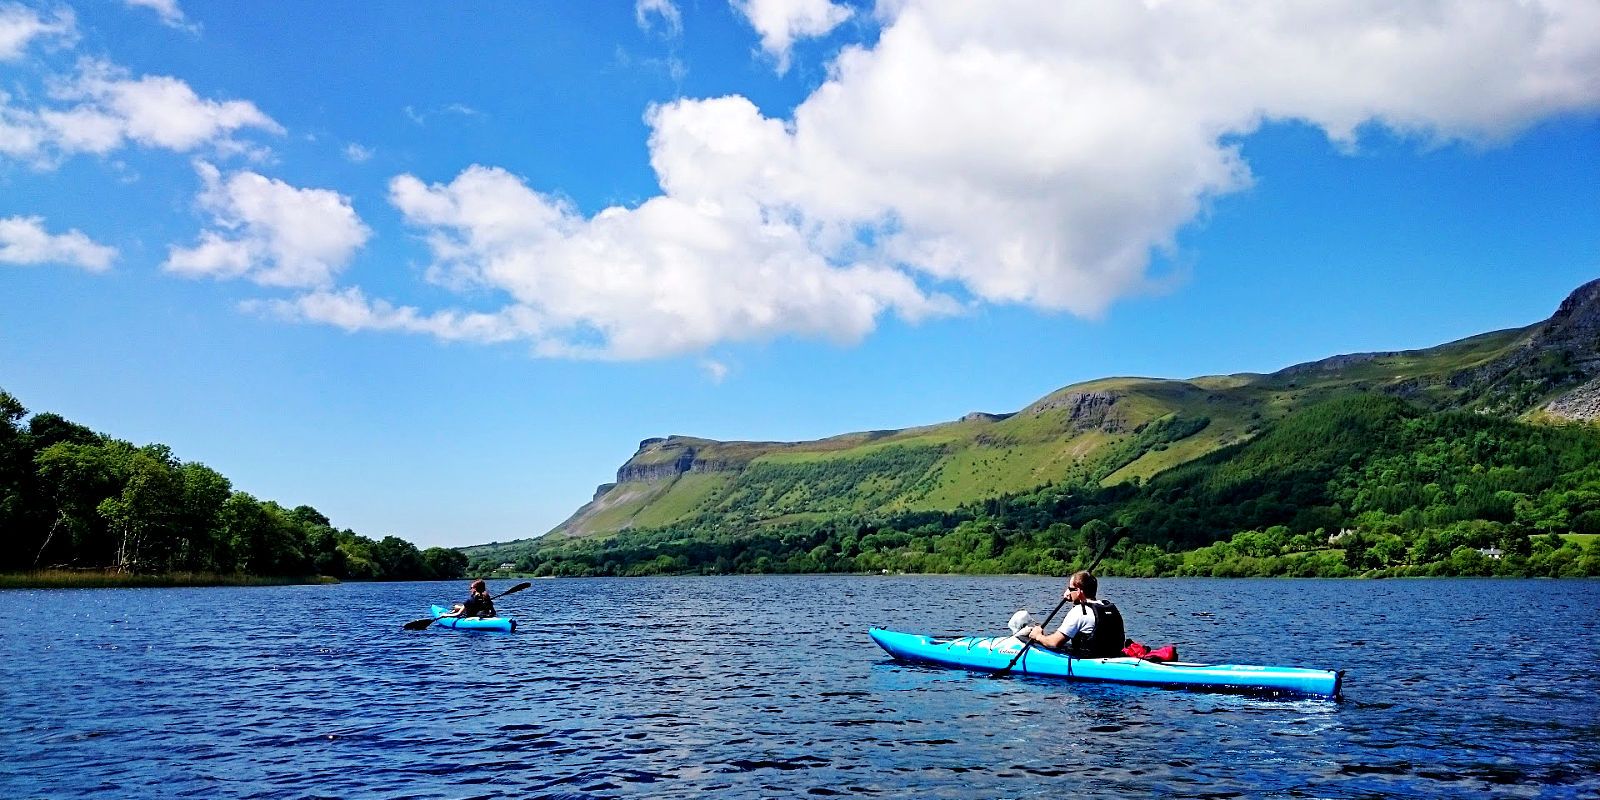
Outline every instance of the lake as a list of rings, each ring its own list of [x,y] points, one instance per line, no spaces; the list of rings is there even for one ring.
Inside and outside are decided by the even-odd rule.
[[[246,588],[0,591],[0,707],[4,721],[0,798],[392,798],[815,797],[1015,798],[1064,796],[1301,797],[1463,796],[1586,797],[1600,796],[1600,582],[1517,580],[1323,580],[1103,579],[1101,593],[1122,607],[1132,637],[1152,646],[1174,643],[1186,660],[1346,669],[1344,700],[1278,699],[983,675],[893,663],[865,634],[872,624],[919,632],[998,634],[1019,606],[1043,616],[1058,601],[1062,579],[1007,577],[766,576],[753,577],[545,580],[499,603],[520,621],[516,635],[402,630],[401,624],[465,593],[466,582]]]

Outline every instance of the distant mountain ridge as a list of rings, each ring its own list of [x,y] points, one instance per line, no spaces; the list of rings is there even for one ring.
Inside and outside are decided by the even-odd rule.
[[[659,528],[694,520],[715,520],[733,528],[844,515],[943,510],[1052,483],[1075,482],[1107,485],[1140,480],[1255,437],[1273,422],[1317,402],[1356,393],[1385,393],[1434,410],[1465,409],[1540,422],[1600,420],[1600,279],[1577,288],[1548,320],[1525,327],[1492,332],[1420,350],[1338,355],[1264,374],[1247,373],[1187,379],[1105,378],[1064,387],[1012,413],[971,412],[952,422],[904,429],[850,433],[808,442],[728,442],[678,435],[644,439],[613,482],[599,486],[592,500],[547,534],[548,538],[588,538],[632,528]]]

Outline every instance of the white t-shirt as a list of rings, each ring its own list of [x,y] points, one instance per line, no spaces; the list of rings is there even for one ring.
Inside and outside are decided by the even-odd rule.
[[[1095,614],[1083,604],[1074,604],[1058,628],[1058,632],[1065,634],[1066,638],[1061,647],[1068,645],[1077,634],[1082,633],[1088,635],[1093,635],[1095,628]],[[1092,602],[1098,605],[1100,601],[1096,600]]]

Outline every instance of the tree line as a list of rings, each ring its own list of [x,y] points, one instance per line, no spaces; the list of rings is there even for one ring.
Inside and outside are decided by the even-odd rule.
[[[458,578],[465,574],[467,559],[460,551],[436,547],[423,550],[393,535],[376,540],[333,526],[328,518],[307,504],[289,508],[235,489],[227,478],[202,463],[180,461],[165,444],[136,445],[110,437],[49,412],[31,414],[13,395],[0,391],[0,572],[12,573],[45,570],[108,570],[143,575],[173,573],[299,577],[320,575],[343,579],[389,580]]]
[[[618,575],[793,572],[1066,573],[1089,562],[1109,543],[1114,545],[1099,572],[1135,576],[1350,576],[1499,575],[1563,577],[1600,575],[1600,432],[1593,427],[1535,425],[1471,412],[1430,412],[1392,397],[1360,395],[1326,401],[1264,428],[1260,436],[1140,482],[1101,486],[1091,481],[1050,485],[949,510],[778,522],[748,522],[709,512],[685,524],[658,529],[630,530],[599,539],[537,541],[517,551],[492,551],[476,569],[511,560],[521,571],[542,575]]]

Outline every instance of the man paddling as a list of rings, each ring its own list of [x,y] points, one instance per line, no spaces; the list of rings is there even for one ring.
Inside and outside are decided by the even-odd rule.
[[[1072,656],[1086,658],[1119,657],[1125,644],[1125,628],[1121,614],[1113,603],[1096,598],[1097,580],[1089,571],[1080,571],[1071,575],[1062,598],[1074,604],[1055,633],[1044,634],[1041,626],[1031,626],[1019,632],[1017,638],[1051,649],[1063,649]]]
[[[455,604],[450,611],[441,617],[492,617],[496,616],[493,599],[488,592],[486,582],[482,579],[478,579],[471,582],[469,597],[462,603]]]

